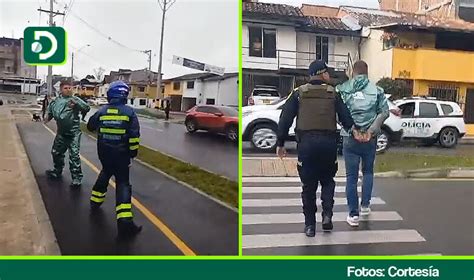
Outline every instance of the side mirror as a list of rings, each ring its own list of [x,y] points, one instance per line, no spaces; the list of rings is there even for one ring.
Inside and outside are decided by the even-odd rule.
[[[215,116],[222,117],[223,115],[224,114],[220,112],[218,113],[214,113]]]

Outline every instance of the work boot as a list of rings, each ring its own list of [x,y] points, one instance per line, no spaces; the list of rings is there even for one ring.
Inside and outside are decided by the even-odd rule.
[[[118,235],[121,237],[132,237],[136,235],[141,232],[142,228],[142,226],[139,226],[137,225],[132,221],[128,222],[120,222],[116,225],[118,225]]]
[[[70,185],[70,187],[75,189],[80,188],[82,184],[81,183],[80,181],[74,181],[74,179]]]
[[[307,227],[306,225],[304,231],[306,236],[309,237],[314,237],[315,235],[315,225],[308,225]]]
[[[49,179],[58,180],[62,178],[62,174],[57,172],[56,170],[52,169],[46,171],[46,174]]]
[[[97,203],[93,201],[90,201],[90,207],[91,211],[95,211],[99,210],[101,205],[102,205],[101,203]]]
[[[324,231],[331,231],[333,229],[333,225],[331,217],[327,216],[323,216],[322,227]]]

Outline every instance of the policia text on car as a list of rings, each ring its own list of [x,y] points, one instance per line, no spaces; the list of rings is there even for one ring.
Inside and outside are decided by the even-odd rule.
[[[131,201],[132,195],[132,191],[129,179],[129,171],[131,160],[137,156],[139,145],[140,130],[138,119],[133,109],[126,105],[128,95],[130,90],[127,84],[121,81],[116,81],[110,84],[107,94],[108,104],[101,107],[89,120],[87,127],[89,131],[98,131],[97,149],[99,158],[103,167],[92,190],[90,201],[92,209],[98,208],[105,200],[109,179],[114,175],[116,183],[116,210],[118,231],[120,236],[131,236],[140,232],[143,227],[135,225],[133,221],[132,206]]]
[[[281,158],[287,154],[283,144],[294,119],[296,116],[296,134],[298,158],[298,171],[303,187],[302,195],[303,211],[305,218],[305,234],[310,237],[315,236],[316,220],[316,191],[319,182],[322,186],[321,197],[323,210],[322,215],[322,229],[328,231],[333,229],[332,221],[335,185],[334,177],[337,171],[337,154],[336,113],[345,130],[350,131],[354,124],[350,113],[340,97],[334,92],[333,87],[329,85],[330,79],[325,61],[315,61],[310,64],[309,70],[310,82],[297,88],[291,93],[284,106],[281,114],[278,129],[277,153]]]

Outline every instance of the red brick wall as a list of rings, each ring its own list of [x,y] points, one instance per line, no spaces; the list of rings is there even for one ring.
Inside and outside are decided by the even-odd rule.
[[[337,17],[338,11],[339,9],[335,7],[322,6],[318,5],[303,4],[301,8],[302,13],[306,16],[327,17]]]

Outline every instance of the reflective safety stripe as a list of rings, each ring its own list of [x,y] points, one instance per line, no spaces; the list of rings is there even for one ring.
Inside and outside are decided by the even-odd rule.
[[[132,218],[133,216],[132,212],[121,212],[123,213],[118,213],[117,215],[117,219],[126,218]]]
[[[134,146],[130,146],[130,150],[135,150],[139,149],[139,145],[132,145]]]
[[[109,108],[111,109],[107,109],[107,113],[112,114],[118,114],[119,110],[118,112],[118,109]]]
[[[100,128],[100,133],[117,134],[125,134],[126,132],[126,130],[124,129],[105,128]]]
[[[116,207],[116,211],[118,211],[126,209],[131,209],[132,205],[133,204],[127,203],[129,204],[120,204],[117,206]]]
[[[140,142],[140,138],[136,137],[138,138],[129,138],[129,143],[139,143]]]
[[[104,116],[100,116],[99,120],[102,121],[129,121],[129,117],[124,115],[102,115]]]
[[[106,195],[106,193],[104,193],[98,192],[93,190],[92,193],[92,195],[99,197],[105,197]]]
[[[97,203],[101,203],[105,201],[105,197],[99,198],[98,198],[94,196],[93,196],[89,199],[92,201]]]

